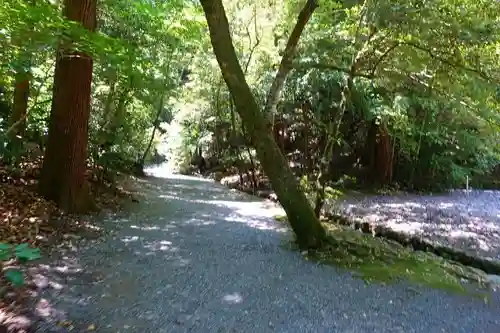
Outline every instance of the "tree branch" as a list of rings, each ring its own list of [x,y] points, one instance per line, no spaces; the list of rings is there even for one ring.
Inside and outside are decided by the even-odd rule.
[[[380,56],[375,64],[371,70],[371,75],[374,76],[378,67],[383,61],[394,49],[400,45],[400,44],[398,41],[391,46]]]
[[[477,75],[482,78],[489,82],[499,82],[492,78],[487,74],[479,69],[467,66],[463,64],[458,63],[437,55],[430,50],[420,45],[413,43],[409,42],[405,42],[400,45],[406,45],[415,48],[424,52],[428,54],[432,58],[439,61],[452,67],[459,68]]]
[[[338,66],[331,64],[320,63],[308,62],[299,62],[297,63],[293,63],[292,66],[293,69],[301,70],[314,69],[327,70],[331,70],[348,74],[352,74],[353,77],[363,77],[369,79],[376,77],[372,74],[361,73],[359,72],[355,73],[351,73],[351,69]]]
[[[254,5],[254,7],[253,20],[256,39],[255,43],[251,46],[249,55],[244,67],[244,74],[246,75],[254,53],[258,46],[260,45],[261,41],[260,37],[258,33],[257,24],[257,18],[256,9]],[[250,31],[248,26],[246,27],[247,33],[247,35],[249,39],[251,44],[252,40]]]
[[[477,75],[483,79],[489,82],[493,82],[498,83],[498,81],[479,69],[467,66],[463,64],[453,61],[442,56],[438,55],[429,49],[421,45],[411,42],[406,42],[398,41],[390,47],[384,53],[379,59],[372,70],[372,74],[374,74],[376,69],[387,56],[399,46],[408,46],[419,50],[426,53],[433,59],[442,63],[450,66],[455,68],[459,68],[469,72]]]

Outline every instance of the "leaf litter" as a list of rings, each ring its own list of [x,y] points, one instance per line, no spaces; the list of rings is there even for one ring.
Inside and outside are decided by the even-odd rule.
[[[4,244],[17,245],[14,250],[20,262],[24,256],[34,256],[40,248],[44,254],[65,242],[74,238],[79,238],[82,233],[87,237],[96,238],[102,235],[102,229],[92,224],[86,217],[69,215],[58,209],[54,203],[41,197],[37,193],[38,178],[41,170],[42,158],[34,160],[23,159],[16,168],[0,163],[0,242]],[[30,311],[30,301],[33,295],[33,283],[25,280],[25,276],[18,270],[15,262],[4,262],[3,269],[7,274],[0,276],[0,327],[5,326],[18,331],[25,329],[27,324],[20,328],[16,328],[20,322],[29,322],[24,315]],[[131,192],[115,184],[104,184],[94,177],[95,170],[89,169],[87,175],[95,202],[98,210],[117,210],[126,202],[137,201]],[[22,272],[27,267],[21,267]]]

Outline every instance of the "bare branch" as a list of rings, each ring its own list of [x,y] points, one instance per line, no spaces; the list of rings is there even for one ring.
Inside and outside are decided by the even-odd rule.
[[[260,44],[261,43],[261,39],[258,33],[257,22],[257,15],[255,6],[254,5],[253,21],[254,25],[255,39],[256,37],[255,43],[251,46],[250,51],[248,58],[244,67],[244,73],[246,76],[251,61],[254,53],[257,48]],[[247,26],[246,28],[248,37],[250,41],[250,44],[252,44],[251,36],[249,27]]]

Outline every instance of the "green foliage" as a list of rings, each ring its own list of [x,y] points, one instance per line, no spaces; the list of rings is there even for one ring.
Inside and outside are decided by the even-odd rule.
[[[29,261],[33,261],[38,259],[41,257],[39,248],[31,248],[28,243],[24,243],[16,245],[12,245],[4,243],[0,243],[0,261],[4,263],[10,260],[14,259],[21,263],[25,263]],[[15,268],[10,268],[4,271],[4,275],[7,280],[15,286],[20,286],[24,285],[24,278],[22,273],[19,269]]]
[[[287,123],[288,129],[285,153],[292,164],[298,166],[297,176],[316,179],[325,144],[324,137],[329,131],[329,123],[336,117],[341,99],[341,91],[348,76],[352,79],[346,113],[341,119],[328,177],[329,184],[338,186],[340,179],[356,179],[355,187],[374,182],[380,172],[371,159],[370,144],[379,139],[370,132],[373,124],[386,129],[390,138],[392,161],[385,161],[393,171],[392,183],[409,189],[422,190],[464,187],[467,176],[477,186],[483,186],[485,178],[500,161],[499,131],[500,127],[500,108],[498,94],[500,79],[499,62],[500,28],[496,13],[500,10],[500,2],[454,2],[437,0],[424,2],[367,1],[361,2],[322,1],[301,39],[300,49],[284,89],[276,118],[270,123]],[[288,1],[273,1],[268,4],[279,8],[272,16],[266,16],[251,4],[240,1],[237,6],[227,6],[233,36],[244,66],[249,59],[247,79],[258,100],[263,104],[275,68],[301,4]],[[237,116],[233,117],[230,99],[213,57],[209,63],[204,52],[195,93],[196,113],[191,113],[183,125],[184,151],[192,151],[199,142],[203,142],[205,155],[230,163],[240,158],[236,154],[246,149],[220,149],[221,141],[227,141],[218,134],[218,128],[229,125],[233,136],[245,136]],[[306,115],[302,105],[306,100],[311,106]],[[310,160],[310,167],[304,167],[304,155]],[[309,141],[303,143],[305,132]]]
[[[179,1],[158,2],[132,1],[99,1],[98,32],[91,33],[74,23],[63,19],[59,3],[43,2],[32,5],[28,1],[8,0],[0,3],[0,19],[4,23],[0,32],[0,86],[2,90],[2,99],[7,101],[0,117],[0,136],[10,129],[12,115],[14,87],[19,73],[29,73],[30,81],[29,101],[23,142],[36,142],[43,148],[45,144],[51,103],[54,66],[54,55],[61,40],[71,41],[72,47],[93,57],[94,65],[92,100],[92,109],[89,132],[89,151],[90,161],[111,169],[130,170],[131,165],[151,161],[154,150],[148,148],[154,128],[153,147],[165,132],[162,127],[172,120],[174,108],[181,88],[181,73],[190,67],[192,60],[188,55],[198,50],[204,20],[199,7]],[[3,135],[2,156],[22,155],[25,151],[14,152],[8,144],[11,139]]]
[[[331,122],[339,111],[342,90],[348,77],[352,79],[346,113],[340,121],[328,177],[331,186],[338,186],[340,179],[355,179],[359,186],[372,181],[380,171],[375,169],[367,145],[376,138],[369,136],[372,123],[386,127],[393,147],[393,182],[414,189],[462,187],[467,176],[479,186],[485,177],[500,161],[499,63],[500,31],[497,15],[500,5],[497,1],[455,2],[435,0],[425,2],[385,1],[342,2],[322,1],[303,34],[292,71],[286,82],[277,115],[269,115],[271,124],[286,124],[288,137],[284,151],[291,163],[298,166],[297,177],[317,178]],[[180,145],[174,153],[181,164],[188,165],[199,145],[212,164],[244,170],[259,167],[241,121],[235,112],[232,102],[213,55],[200,6],[184,1],[99,1],[98,31],[93,34],[62,17],[60,3],[42,2],[35,5],[19,0],[8,0],[0,3],[0,20],[4,23],[0,33],[0,131],[2,156],[14,162],[27,152],[22,145],[8,145],[13,138],[5,135],[11,124],[14,88],[20,74],[27,74],[30,81],[29,100],[23,142],[35,142],[44,148],[51,104],[54,56],[61,41],[71,41],[74,48],[92,55],[94,62],[92,109],[89,132],[89,160],[110,169],[126,170],[139,163],[151,161],[154,150],[147,148],[153,135],[153,147],[165,132],[164,127],[172,119],[182,127]],[[271,0],[261,6],[244,0],[238,0],[226,4],[236,51],[256,99],[262,106],[301,3],[295,1]],[[189,84],[180,79],[186,69],[190,69]],[[303,111],[303,102],[311,103],[310,110]]]
[[[314,205],[316,190],[321,185],[316,182],[309,179],[307,175],[305,175],[300,178],[300,184],[307,197],[309,198],[312,205]],[[340,189],[334,188],[330,186],[326,186],[324,191],[325,199],[330,200],[335,200],[339,198],[344,194]]]

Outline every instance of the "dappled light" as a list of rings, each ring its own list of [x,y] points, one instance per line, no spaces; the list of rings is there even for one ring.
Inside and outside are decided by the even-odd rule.
[[[86,243],[77,248],[61,249],[61,260],[65,263],[43,264],[38,266],[36,274],[43,274],[59,281],[61,276],[68,276],[61,285],[65,292],[76,295],[80,293],[87,294],[81,288],[91,288],[95,294],[103,294],[102,298],[85,301],[87,297],[65,297],[65,304],[73,304],[71,308],[90,306],[104,307],[109,297],[138,288],[129,278],[118,273],[128,271],[128,266],[132,267],[134,263],[152,265],[160,270],[157,274],[165,274],[163,278],[169,280],[168,276],[176,276],[186,269],[192,269],[201,264],[206,265],[208,272],[221,267],[219,260],[204,262],[203,253],[193,253],[188,249],[195,244],[214,244],[219,241],[224,247],[234,248],[235,254],[241,250],[256,254],[274,253],[280,250],[270,232],[281,234],[289,231],[286,227],[271,218],[275,211],[283,211],[273,203],[265,203],[249,196],[228,191],[219,185],[209,186],[195,178],[181,178],[173,177],[168,179],[152,178],[148,180],[153,187],[150,191],[156,191],[154,196],[145,201],[146,209],[138,207],[132,208],[128,217],[110,215],[103,219],[119,226],[113,237],[116,241],[111,250],[98,243]],[[81,251],[90,251],[100,258],[106,253],[111,254],[109,265],[103,262],[97,272],[97,282],[85,287],[76,282],[85,278],[87,273],[85,269],[91,262],[87,256],[84,263],[76,261]],[[59,321],[64,321],[66,314],[59,313],[53,298],[43,300],[45,320],[49,322],[55,320],[53,314],[57,312]],[[240,304],[244,299],[240,293],[234,292],[217,297],[226,304]],[[168,211],[172,205],[172,214],[163,216],[160,212]],[[164,295],[160,290],[170,290],[171,287],[159,287],[159,295]],[[217,194],[231,200],[217,200]],[[199,194],[200,199],[194,198],[202,187],[204,192]],[[179,196],[177,191],[184,191],[188,196]],[[208,246],[205,251],[212,251]],[[269,206],[276,208],[268,210]]]
[[[1,0],[0,5],[0,289],[0,333],[126,332],[135,333],[273,333],[277,332],[414,333],[428,332],[497,333],[500,326],[500,20],[500,1],[439,0],[410,2],[401,0],[361,1],[305,0],[234,1],[56,0],[47,1]]]
[[[238,293],[231,293],[233,294],[228,294],[223,297],[223,300],[228,303],[231,304],[235,304],[242,303],[243,301],[243,297]]]
[[[133,318],[122,318],[110,328],[114,330],[136,332],[145,325],[159,331],[166,322],[173,327],[201,327],[219,322],[245,321],[247,316],[254,318],[255,309],[269,303],[277,311],[283,311],[290,306],[289,288],[304,288],[315,295],[324,308],[334,314],[340,305],[345,311],[350,311],[350,300],[358,298],[359,290],[364,289],[362,299],[369,293],[376,304],[380,293],[400,293],[395,289],[383,290],[378,287],[368,287],[341,272],[302,260],[280,246],[285,240],[292,240],[288,227],[272,217],[283,210],[274,203],[257,200],[248,196],[226,191],[219,185],[202,182],[195,178],[180,179],[174,178],[148,178],[147,200],[129,210],[127,217],[112,214],[103,217],[102,222],[117,226],[108,242],[84,241],[77,246],[61,247],[59,260],[39,265],[33,273],[41,283],[37,318],[47,325],[51,323],[85,330],[90,325],[99,326],[108,321],[103,315],[112,308],[128,309],[140,307],[142,312]],[[342,285],[343,290],[335,294],[336,301],[319,300],[329,294],[331,285]],[[269,327],[295,325],[293,321],[284,325],[276,320],[277,313],[266,315]],[[158,317],[154,308],[160,304],[168,304],[168,310]],[[297,296],[293,296],[293,304],[308,302]],[[415,311],[410,303],[400,304],[407,311]],[[223,196],[227,199],[210,199],[211,194]],[[367,315],[376,315],[376,311],[368,310]],[[177,194],[180,188],[186,197]],[[324,273],[328,278],[316,278]],[[198,199],[195,194],[202,189]],[[357,289],[352,289],[353,282]],[[91,315],[92,321],[86,320]]]
[[[499,209],[496,205],[488,206],[489,200],[500,200],[500,191],[485,191],[472,193],[452,192],[448,195],[392,197],[367,197],[361,200],[354,200],[346,199],[341,205],[340,210],[349,216],[377,225],[386,226],[396,231],[412,235],[417,235],[429,240],[451,245],[472,254],[485,256],[500,259],[500,220],[498,216]]]

